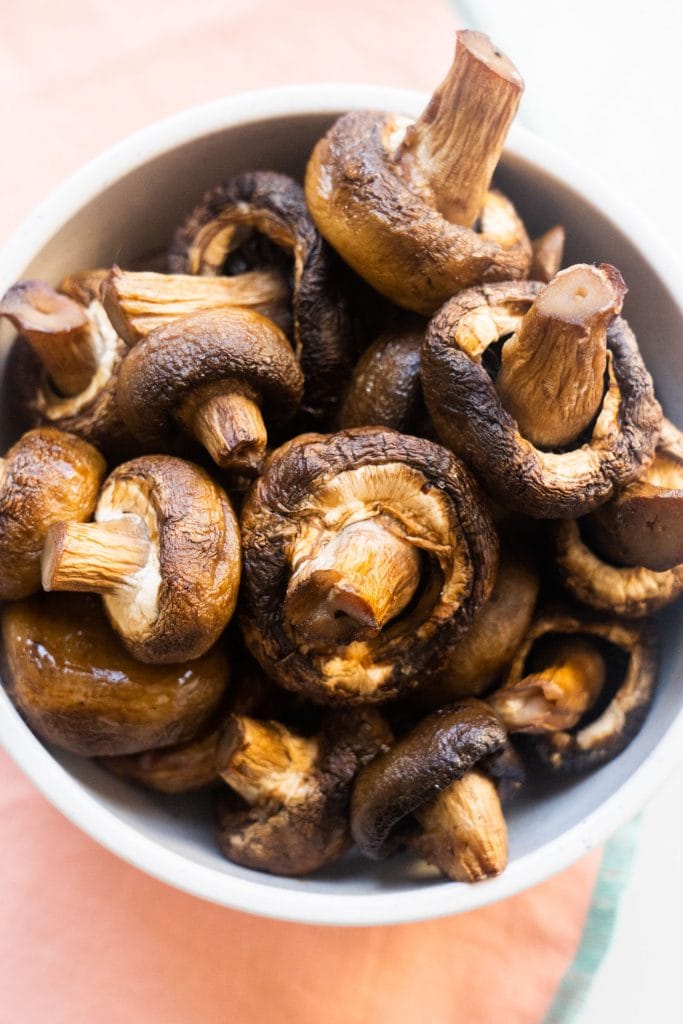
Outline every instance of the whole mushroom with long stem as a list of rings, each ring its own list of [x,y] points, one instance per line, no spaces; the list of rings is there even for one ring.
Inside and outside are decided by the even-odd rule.
[[[525,230],[511,203],[501,194],[488,189],[522,93],[523,82],[509,59],[481,32],[458,31],[452,68],[417,122],[398,115],[364,111],[348,113],[338,120],[314,149],[306,171],[306,196],[311,214],[319,230],[350,266],[379,292],[400,305],[428,316],[457,291],[479,283],[525,277],[531,261],[531,246]]]
[[[230,620],[235,608],[240,578],[240,536],[235,516],[227,496],[202,470],[192,464],[169,456],[146,456],[118,466],[103,484],[95,512],[96,522],[81,523],[66,519],[49,527],[42,555],[43,589],[100,593],[111,623],[132,655],[142,661],[163,664],[190,660],[201,656],[214,644]]]

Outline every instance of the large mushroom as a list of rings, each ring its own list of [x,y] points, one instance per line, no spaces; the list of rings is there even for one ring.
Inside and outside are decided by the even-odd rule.
[[[497,544],[491,522],[475,483],[462,465],[445,449],[428,441],[379,428],[365,428],[324,435],[305,435],[278,449],[246,498],[242,514],[244,561],[241,626],[248,646],[269,674],[284,686],[323,702],[378,702],[415,687],[425,672],[439,666],[490,592],[495,572]]]
[[[13,600],[28,596],[41,587],[41,552],[49,526],[66,518],[79,523],[89,519],[94,509],[105,468],[104,460],[96,449],[82,439],[52,428],[46,427],[29,431],[14,444],[0,461],[0,600]]]
[[[434,711],[386,751],[375,758],[360,773],[354,786],[351,809],[351,832],[362,853],[373,859],[382,859],[406,842],[423,858],[452,880],[474,882],[500,873],[507,864],[507,829],[495,780],[496,771],[503,766],[499,756],[506,748],[506,732],[496,713],[483,702],[471,698]]]
[[[2,676],[9,695],[33,730],[45,741],[82,756],[123,755],[189,741],[210,719],[222,698],[229,680],[228,664],[223,652],[216,648],[189,664],[165,666],[143,664],[130,655],[110,628],[99,602],[88,595],[37,595],[3,607],[1,615],[2,651]]]
[[[174,273],[214,276],[224,273],[229,255],[243,247],[256,232],[293,257],[293,324],[295,347],[306,381],[303,409],[318,418],[329,418],[337,406],[341,386],[350,371],[354,348],[349,310],[340,286],[338,262],[316,229],[309,214],[301,186],[288,176],[270,171],[257,171],[238,175],[208,191],[175,233],[168,259],[169,270]]]
[[[364,111],[345,114],[314,148],[306,173],[306,197],[317,228],[351,266],[378,291],[400,305],[428,316],[457,291],[479,283],[525,277],[531,261],[531,243],[511,203],[501,193],[488,190],[524,85],[512,63],[481,32],[458,31],[454,61],[447,76],[416,123],[399,115]]]
[[[80,523],[69,520],[53,524],[48,531],[42,558],[43,589],[100,593],[111,622],[132,655],[143,661],[162,664],[191,660],[204,654],[216,641],[234,613],[240,577],[240,537],[234,513],[226,494],[198,467],[171,456],[146,456],[118,466],[106,481],[98,498],[95,523]]]
[[[430,322],[422,352],[422,377],[425,400],[439,437],[475,470],[492,494],[509,508],[540,518],[574,517],[592,511],[639,474],[652,457],[661,422],[661,410],[631,329],[618,315],[625,289],[618,271],[609,266],[578,265],[560,272],[549,285],[531,282],[510,282],[472,289],[447,302]]]
[[[136,437],[165,448],[181,425],[201,443],[219,466],[245,475],[259,472],[268,442],[264,415],[271,424],[280,424],[292,416],[298,407],[303,391],[303,375],[288,341],[272,321],[254,311],[238,308],[203,311],[180,318],[155,329],[130,350],[121,368],[116,397],[127,426]]]
[[[289,876],[309,873],[340,857],[350,846],[348,811],[352,781],[360,769],[389,744],[392,735],[377,711],[346,709],[328,714],[315,736],[304,736],[275,721],[260,721],[244,715],[232,717],[219,744],[216,763],[220,775],[227,785],[217,804],[217,838],[222,851],[228,859],[251,868]]]
[[[20,416],[30,426],[49,425],[77,435],[104,449],[117,451],[132,443],[122,421],[115,399],[116,379],[127,347],[112,325],[99,299],[99,287],[106,271],[94,270],[65,278],[56,289],[40,280],[19,281],[9,289],[0,302],[0,315],[8,318],[20,332],[10,352],[7,372],[16,389],[13,402]]]

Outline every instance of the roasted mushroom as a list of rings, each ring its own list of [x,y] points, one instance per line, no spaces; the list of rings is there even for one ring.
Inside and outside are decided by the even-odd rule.
[[[110,620],[129,651],[139,660],[156,663],[172,663],[198,658],[214,644],[234,612],[240,576],[240,537],[233,510],[225,493],[197,466],[169,456],[146,456],[118,466],[107,479],[98,498],[95,523],[58,522],[48,530],[42,560],[43,589],[101,593]]]
[[[351,832],[362,853],[373,859],[382,859],[406,842],[425,860],[453,880],[473,882],[500,873],[507,864],[507,830],[496,785],[491,776],[499,764],[497,756],[506,746],[506,731],[494,711],[480,700],[468,699],[435,711],[361,771],[354,786],[351,808]]]
[[[537,734],[524,737],[523,752],[542,770],[553,773],[572,774],[595,768],[610,761],[625,749],[641,728],[653,697],[657,671],[656,643],[651,626],[595,617],[586,612],[559,609],[540,612],[516,654],[503,687],[489,698],[510,730]]]
[[[549,283],[561,269],[566,237],[565,229],[561,225],[557,225],[534,240],[532,245],[533,251],[532,260],[528,278],[534,281]]]
[[[77,435],[104,449],[117,451],[132,443],[121,419],[115,400],[116,381],[126,346],[110,322],[99,300],[99,287],[104,271],[94,270],[66,278],[56,290],[44,282],[35,280],[21,281],[10,288],[0,303],[0,315],[8,318],[20,333],[10,352],[7,372],[16,390],[12,400],[21,419],[31,426],[49,425]]]
[[[82,439],[49,427],[28,431],[0,460],[0,600],[11,600],[26,597],[40,588],[41,577],[40,558],[47,531],[51,524],[68,518],[79,523],[91,517],[105,469],[104,461],[96,449]]]
[[[126,424],[135,436],[160,446],[167,445],[177,426],[182,425],[202,444],[219,466],[244,474],[257,474],[262,464],[267,442],[264,414],[271,423],[280,424],[292,416],[301,401],[303,380],[300,368],[286,337],[270,320],[253,311],[238,308],[202,312],[182,317],[156,329],[131,349],[122,366],[116,396]]]
[[[217,809],[217,839],[226,858],[250,868],[289,876],[307,874],[340,857],[350,845],[348,810],[352,782],[358,771],[391,741],[391,732],[375,710],[344,710],[328,715],[316,736],[306,737],[295,733],[276,721],[261,721],[245,716],[233,716],[224,733],[218,749],[217,763],[220,776],[231,786],[222,793]]]
[[[470,290],[449,301],[430,322],[422,352],[422,381],[426,403],[440,439],[472,466],[494,496],[507,507],[540,518],[574,517],[592,511],[637,475],[652,458],[662,414],[635,339],[626,322],[615,315],[623,300],[623,283],[615,268],[579,265],[560,272],[547,287],[535,282],[510,282]]]
[[[237,306],[253,310],[272,320],[287,334],[291,329],[291,301],[290,290],[284,276],[273,269],[253,271],[230,277],[213,277],[138,271],[125,271],[115,265],[107,275],[101,286],[101,296],[104,307],[117,332],[129,346],[134,345],[155,329],[185,316],[207,310],[231,309]]]
[[[227,660],[217,647],[192,663],[166,667],[145,665],[130,656],[109,626],[98,601],[87,595],[37,595],[2,608],[2,677],[8,693],[33,730],[46,741],[79,755],[121,755],[187,741],[210,719],[225,692],[229,676]]]
[[[492,589],[498,547],[490,519],[473,481],[463,466],[443,448],[428,441],[378,428],[365,428],[328,435],[305,435],[278,449],[246,498],[242,514],[244,568],[241,626],[248,646],[267,672],[282,685],[318,701],[367,703],[385,700],[415,687],[426,671],[438,668]]]
[[[310,217],[300,185],[285,175],[265,170],[238,175],[208,191],[175,234],[169,256],[170,272],[213,276],[223,274],[229,254],[242,247],[253,233],[261,234],[292,256],[294,261],[293,290],[293,323],[295,347],[305,378],[304,410],[319,418],[330,418],[338,403],[341,387],[350,372],[354,346],[350,314],[338,280],[339,269],[334,255],[320,236]]]
[[[349,113],[339,119],[314,149],[306,172],[306,196],[311,214],[319,230],[351,267],[377,290],[400,305],[428,316],[458,291],[481,282],[526,277],[531,261],[531,246],[523,226],[511,203],[501,193],[487,191],[524,86],[512,63],[480,32],[458,31],[455,58],[447,76],[416,123],[398,115],[365,111]]]

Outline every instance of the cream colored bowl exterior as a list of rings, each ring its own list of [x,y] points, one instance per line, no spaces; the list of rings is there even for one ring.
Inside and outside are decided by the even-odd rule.
[[[209,806],[200,800],[165,800],[128,787],[90,762],[47,749],[35,738],[0,690],[0,739],[13,759],[49,799],[80,828],[126,860],[171,885],[220,904],[258,914],[297,921],[356,925],[411,921],[470,910],[530,887],[579,858],[634,815],[671,769],[683,748],[683,653],[680,607],[667,615],[661,685],[655,705],[640,735],[621,757],[590,776],[521,801],[510,813],[510,865],[502,876],[474,886],[445,882],[406,858],[374,865],[353,855],[312,879],[294,880],[258,874],[223,861],[212,840]],[[78,172],[42,204],[11,240],[0,257],[0,295],[18,277],[34,276],[56,281],[65,272],[127,258],[167,243],[174,227],[207,187],[237,171],[263,166],[301,175],[310,147],[340,111],[373,107],[417,115],[426,101],[421,94],[373,87],[332,85],[293,87],[241,95],[184,112],[133,135]],[[497,180],[514,199],[534,234],[560,221],[569,229],[569,260],[610,261],[620,267],[631,291],[624,311],[635,328],[669,416],[683,424],[683,293],[679,268],[646,227],[570,161],[533,136],[514,129]],[[12,424],[0,416],[4,442],[12,438]],[[1,352],[6,353],[10,332],[3,327]]]

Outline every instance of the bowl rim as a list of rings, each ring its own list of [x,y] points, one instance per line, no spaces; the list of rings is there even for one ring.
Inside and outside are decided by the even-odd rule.
[[[219,905],[267,917],[310,924],[367,925],[407,923],[472,910],[523,891],[562,870],[601,843],[636,814],[681,759],[683,748],[683,707],[650,755],[601,805],[565,833],[513,862],[500,876],[472,886],[440,881],[401,892],[329,893],[281,887],[271,878],[268,882],[225,874],[165,847],[107,809],[59,764],[28,728],[0,686],[0,741],[9,755],[49,801],[86,834],[129,863],[171,886]],[[0,290],[9,286],[52,235],[83,206],[124,175],[171,149],[226,129],[283,116],[321,115],[362,108],[398,110],[415,117],[429,99],[422,92],[379,86],[330,83],[281,87],[241,93],[191,108],[151,124],[114,145],[71,175],[32,212],[3,248],[0,269]],[[555,147],[521,127],[512,126],[505,153],[533,164],[600,210],[620,231],[624,231],[669,291],[683,316],[683,275],[675,257],[654,231],[607,187]]]

